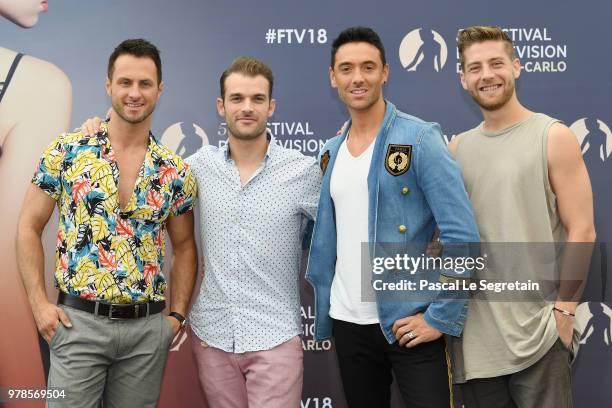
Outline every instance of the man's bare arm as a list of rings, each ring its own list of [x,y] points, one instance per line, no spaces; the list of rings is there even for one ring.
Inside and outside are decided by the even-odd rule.
[[[548,141],[548,162],[549,178],[553,191],[556,195],[560,218],[567,232],[569,242],[593,242],[595,238],[595,232],[593,210],[593,198],[590,180],[576,137],[569,128],[560,123],[555,123],[550,127]]]
[[[593,198],[589,176],[576,138],[569,128],[560,123],[554,123],[549,130],[547,149],[549,179],[553,191],[557,198],[557,205],[561,221],[567,233],[568,244],[562,259],[561,281],[558,299],[555,305],[559,309],[574,313],[586,279],[586,274],[589,266],[592,249],[591,243],[595,240],[595,232],[593,210]],[[564,316],[560,312],[556,312],[557,325],[561,339],[568,345],[571,340],[571,320]]]
[[[197,263],[197,251],[194,234],[194,227],[193,210],[177,217],[170,216],[167,223],[167,228],[172,245],[173,255],[171,277],[171,305],[170,310],[177,312],[184,316],[186,315],[196,279]],[[174,318],[170,318],[176,333],[178,330],[178,324]]]
[[[56,202],[35,185],[30,185],[26,193],[19,220],[16,243],[17,249],[17,261],[18,267],[38,329],[45,340],[50,341],[54,334],[59,320],[67,327],[71,327],[70,321],[63,311],[48,300],[45,289],[44,272],[44,256],[41,235],[52,213]]]

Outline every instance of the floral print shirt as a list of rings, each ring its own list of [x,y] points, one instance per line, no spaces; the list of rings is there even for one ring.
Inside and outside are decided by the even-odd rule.
[[[171,150],[160,144],[150,135],[148,148],[127,206],[122,210],[119,203],[119,169],[104,123],[99,134],[90,137],[77,133],[64,133],[47,147],[40,160],[32,182],[58,202],[59,226],[57,237],[55,281],[57,287],[63,292],[84,298],[112,303],[128,303],[164,300],[166,281],[162,272],[165,248],[164,238],[165,222],[169,216],[180,216],[192,209],[197,191],[195,179],[187,164]]]

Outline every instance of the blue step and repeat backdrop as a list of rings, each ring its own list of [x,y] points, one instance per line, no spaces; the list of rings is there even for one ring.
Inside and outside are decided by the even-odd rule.
[[[73,128],[92,115],[103,116],[109,105],[104,88],[107,60],[114,47],[125,38],[147,38],[162,50],[165,90],[154,116],[153,133],[185,158],[204,144],[220,145],[226,138],[226,127],[215,108],[220,74],[237,55],[256,56],[269,64],[275,75],[276,112],[268,126],[281,145],[315,156],[325,141],[334,135],[348,115],[328,81],[331,42],[343,28],[360,24],[372,27],[383,37],[391,74],[383,94],[402,110],[441,125],[447,140],[481,121],[480,111],[460,86],[455,42],[458,29],[475,24],[498,25],[509,31],[524,69],[516,87],[521,101],[529,108],[559,118],[571,128],[580,142],[593,185],[598,241],[607,243],[612,232],[612,157],[612,91],[610,46],[612,3],[593,0],[578,2],[517,0],[510,2],[432,0],[428,2],[379,0],[293,1],[133,0],[63,1],[49,1],[48,10],[27,30],[0,16],[0,58],[14,50],[36,58],[41,71],[33,70],[30,79],[25,72],[0,105],[0,130],[4,151],[21,141],[23,158],[20,166],[0,165],[0,184],[12,181],[25,186],[42,147],[57,135],[56,126],[43,130],[47,115],[65,115],[66,128]],[[0,386],[44,386],[44,367],[32,319],[14,264],[14,232],[23,189],[2,188],[2,259],[1,326],[14,328],[0,333]],[[610,289],[604,272],[578,311],[578,319],[585,332],[574,369],[573,383],[576,408],[612,406],[612,358]],[[303,282],[302,287],[305,369],[302,408],[346,408],[331,342],[315,343],[312,336],[314,318],[312,290]],[[191,355],[191,336],[187,333],[171,350],[159,406],[205,407]],[[18,99],[21,92],[26,121],[42,122],[43,131],[20,135],[20,141],[5,139],[9,96]],[[49,296],[55,296],[51,281],[56,221],[50,223],[44,235]],[[16,6],[47,8],[38,1],[22,1]],[[0,59],[0,81],[4,80],[9,62]],[[71,106],[56,114],[58,104]],[[46,109],[32,109],[39,101]],[[402,406],[396,396],[394,405]]]

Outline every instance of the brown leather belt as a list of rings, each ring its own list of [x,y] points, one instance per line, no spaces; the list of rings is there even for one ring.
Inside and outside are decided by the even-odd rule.
[[[103,303],[99,301],[94,301],[66,294],[60,291],[58,298],[58,304],[60,304],[80,310],[91,313],[97,316],[107,317],[112,320],[121,319],[135,319],[159,313],[165,308],[165,301],[156,302],[121,304],[115,304]]]

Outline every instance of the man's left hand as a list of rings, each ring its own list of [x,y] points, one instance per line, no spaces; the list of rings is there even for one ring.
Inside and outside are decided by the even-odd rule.
[[[418,314],[394,321],[392,329],[399,344],[402,347],[412,348],[422,343],[434,341],[442,336],[442,333],[428,324],[424,319],[422,313],[418,313]]]
[[[171,316],[165,316],[165,317],[171,325],[173,333],[173,338],[175,337],[180,330],[181,328],[181,326],[178,320],[175,318]]]
[[[557,331],[560,339],[565,346],[565,347],[570,348],[572,342],[573,332],[573,323],[574,317],[565,315],[558,311],[554,310]]]

